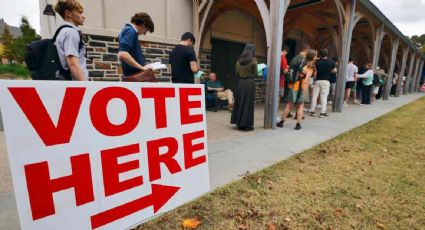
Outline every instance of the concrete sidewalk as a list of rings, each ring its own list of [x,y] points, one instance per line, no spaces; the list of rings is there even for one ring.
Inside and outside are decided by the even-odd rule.
[[[251,173],[270,166],[291,156],[301,152],[372,120],[420,98],[425,96],[424,93],[403,96],[399,98],[392,98],[388,101],[379,101],[370,106],[363,106],[351,105],[344,109],[344,113],[331,113],[329,118],[312,118],[307,115],[302,124],[304,130],[294,131],[295,121],[291,118],[284,127],[275,131],[258,129],[262,126],[263,111],[261,107],[256,109],[256,132],[241,132],[231,128],[228,123],[230,115],[229,111],[222,111],[215,113],[208,112],[207,116],[208,122],[209,161],[211,185],[212,189],[222,186],[238,179],[248,171]],[[0,131],[0,230],[9,230],[20,229],[15,201],[13,194],[4,138],[4,133]]]

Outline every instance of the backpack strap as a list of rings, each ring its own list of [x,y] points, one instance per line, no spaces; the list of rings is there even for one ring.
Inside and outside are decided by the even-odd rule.
[[[78,32],[80,39],[79,45],[79,49],[81,49],[84,45],[84,43],[81,35],[80,32],[70,25],[65,25],[67,24],[60,26],[56,31],[52,39],[52,41],[54,44],[56,40],[58,35],[59,35],[60,31],[64,28],[70,28],[74,29]]]

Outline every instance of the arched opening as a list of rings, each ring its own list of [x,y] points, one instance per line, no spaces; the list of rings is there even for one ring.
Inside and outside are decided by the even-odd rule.
[[[213,4],[208,18],[205,24],[201,39],[201,48],[200,52],[201,60],[201,68],[209,72],[214,72],[225,87],[234,91],[236,87],[237,79],[235,75],[235,64],[237,59],[241,53],[246,43],[254,43],[256,46],[256,56],[259,63],[266,63],[267,55],[267,42],[265,30],[257,7],[254,1],[221,1]],[[263,81],[259,78],[257,80],[257,102],[264,102],[265,85]]]

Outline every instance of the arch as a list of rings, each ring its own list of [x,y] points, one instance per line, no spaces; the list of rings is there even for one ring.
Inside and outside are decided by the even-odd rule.
[[[249,8],[245,7],[243,7],[235,1],[230,4],[225,4],[215,3],[209,13],[204,25],[204,29],[200,35],[199,43],[200,49],[201,50],[204,44],[205,38],[206,35],[208,30],[206,28],[210,28],[216,19],[223,14],[229,11],[235,10],[239,10],[244,12],[254,17],[259,24],[263,26],[262,27],[265,33],[266,33],[266,29],[265,29],[263,21],[258,8],[252,9],[253,7]],[[223,2],[225,3],[229,3],[229,1],[227,2]],[[266,42],[267,44],[267,39]]]

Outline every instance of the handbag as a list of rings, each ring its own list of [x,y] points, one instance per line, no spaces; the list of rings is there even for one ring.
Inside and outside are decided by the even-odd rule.
[[[124,82],[158,82],[158,81],[155,77],[154,73],[152,69],[147,69],[149,70],[142,71],[126,77],[123,77],[122,80]]]

